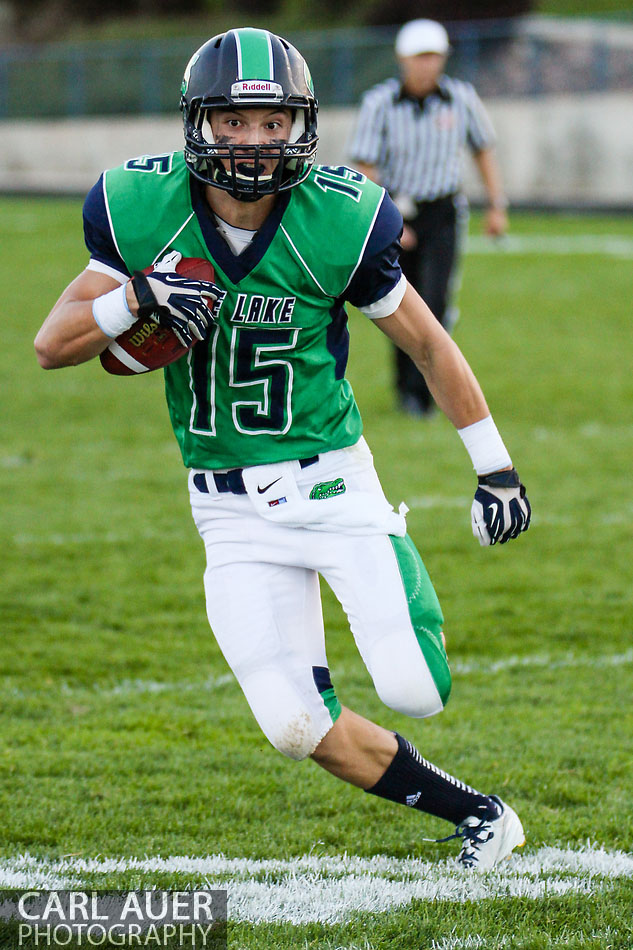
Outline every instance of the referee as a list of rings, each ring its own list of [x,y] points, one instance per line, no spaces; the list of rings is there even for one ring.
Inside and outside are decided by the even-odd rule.
[[[443,74],[449,50],[448,34],[440,23],[419,18],[404,25],[397,35],[395,49],[401,73],[400,80],[392,78],[373,86],[362,97],[357,123],[349,148],[351,163],[363,174],[385,186],[404,217],[401,260],[402,271],[449,333],[457,319],[450,306],[458,259],[459,242],[467,221],[467,202],[461,193],[463,149],[468,146],[480,173],[488,199],[486,230],[489,235],[502,236],[507,228],[506,202],[494,150],[495,133],[478,95],[470,84]],[[405,352],[395,350],[396,382],[400,406],[405,411],[418,416],[431,416],[436,406],[423,378]]]

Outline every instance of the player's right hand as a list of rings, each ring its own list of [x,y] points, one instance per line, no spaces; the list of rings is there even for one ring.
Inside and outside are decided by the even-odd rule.
[[[525,488],[521,482],[517,471],[514,469],[492,473],[478,478],[479,485],[476,492],[471,511],[473,534],[482,546],[494,545],[498,542],[502,544],[517,537],[522,532],[528,529],[531,517],[531,507],[527,497]]]
[[[222,295],[217,286],[211,282],[192,279],[178,274],[175,269],[182,256],[177,252],[172,252],[156,265],[151,273],[147,275],[135,270],[132,280],[133,289],[139,304],[138,316],[145,319],[151,319],[160,325],[170,327],[184,347],[191,346],[195,338],[201,340],[206,337],[214,320],[213,303]]]

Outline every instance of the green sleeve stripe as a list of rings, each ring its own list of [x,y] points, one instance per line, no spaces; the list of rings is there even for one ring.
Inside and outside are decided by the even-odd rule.
[[[268,31],[251,28],[239,29],[235,34],[237,46],[238,70],[238,80],[274,80],[272,50]]]

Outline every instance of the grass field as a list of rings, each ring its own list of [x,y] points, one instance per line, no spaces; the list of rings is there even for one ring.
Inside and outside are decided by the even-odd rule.
[[[518,543],[482,550],[471,537],[469,512],[475,479],[459,439],[443,416],[424,424],[401,416],[394,409],[385,339],[360,316],[353,315],[350,373],[382,480],[392,502],[408,501],[410,532],[420,547],[444,607],[455,691],[445,713],[429,722],[409,721],[382,706],[353,647],[342,612],[327,589],[323,590],[331,670],[341,701],[411,738],[429,760],[512,803],[524,820],[528,844],[504,869],[475,881],[450,868],[455,846],[421,842],[449,832],[449,826],[339,784],[311,763],[287,762],[264,741],[207,628],[202,589],[203,549],[189,515],[184,474],[167,419],[159,374],[136,379],[108,378],[97,363],[51,373],[41,372],[32,353],[32,337],[57,295],[84,264],[79,202],[0,199],[4,254],[0,260],[2,309],[0,486],[4,503],[1,527],[0,814],[0,886],[192,887],[224,882],[229,890],[230,949],[457,950],[464,948],[629,948],[633,946],[633,691],[632,376],[630,368],[633,230],[627,219],[515,216],[511,242],[499,249],[475,237],[465,261],[460,321],[454,334],[477,373],[530,495],[534,526]]]

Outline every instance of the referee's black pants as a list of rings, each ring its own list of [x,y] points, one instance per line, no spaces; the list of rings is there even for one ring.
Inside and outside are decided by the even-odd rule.
[[[401,252],[400,261],[404,275],[424,300],[440,323],[446,327],[449,310],[452,280],[458,263],[459,239],[466,213],[466,206],[462,196],[451,195],[432,201],[417,203],[416,217],[405,222],[416,232],[417,246],[411,250]],[[433,406],[433,399],[423,377],[411,359],[399,348],[395,347],[396,388],[401,405],[411,411],[430,412]]]

